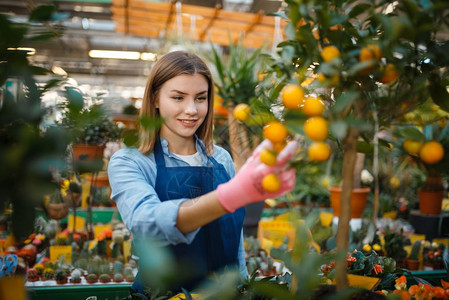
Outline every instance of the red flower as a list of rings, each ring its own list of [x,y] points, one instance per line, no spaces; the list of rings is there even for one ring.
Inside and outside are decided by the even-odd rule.
[[[376,275],[380,273],[382,273],[383,269],[381,265],[377,264],[376,265],[375,263],[374,268],[373,270]]]

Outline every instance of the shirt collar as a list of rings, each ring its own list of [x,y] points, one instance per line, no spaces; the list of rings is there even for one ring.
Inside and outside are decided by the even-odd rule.
[[[196,134],[194,136],[196,149],[200,154],[204,162],[208,160],[206,154],[204,142],[201,139],[200,140]],[[164,154],[171,158],[173,158],[180,159],[171,153],[168,150],[168,140],[162,137],[160,137],[161,144],[162,148]]]

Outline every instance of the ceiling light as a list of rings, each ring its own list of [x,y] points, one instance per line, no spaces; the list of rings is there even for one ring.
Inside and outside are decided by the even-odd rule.
[[[135,51],[121,51],[101,50],[90,50],[88,55],[92,58],[100,58],[119,59],[138,60],[140,57],[140,53]]]
[[[156,53],[147,52],[143,52],[142,54],[141,52],[140,58],[141,60],[150,61],[156,61],[157,55]]]
[[[36,53],[36,49],[35,48],[23,47],[19,47],[17,48],[7,48],[7,50],[12,50],[27,51],[27,55],[34,55]]]

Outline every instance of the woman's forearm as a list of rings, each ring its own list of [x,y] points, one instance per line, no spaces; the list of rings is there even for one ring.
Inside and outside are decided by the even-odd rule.
[[[181,205],[178,212],[177,223],[177,228],[183,233],[188,233],[217,219],[227,213],[227,212],[219,202],[216,195],[216,191],[213,191],[208,193],[197,198],[192,199],[184,202]]]

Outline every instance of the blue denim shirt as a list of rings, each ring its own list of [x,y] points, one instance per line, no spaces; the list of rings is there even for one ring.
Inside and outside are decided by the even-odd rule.
[[[190,199],[184,198],[161,202],[155,191],[155,182],[157,169],[154,154],[144,155],[135,148],[128,147],[119,150],[111,157],[108,167],[108,174],[110,185],[112,190],[111,199],[116,202],[117,207],[125,224],[134,236],[151,236],[159,239],[162,245],[175,245],[181,243],[191,243],[199,229],[183,234],[176,226],[178,212],[180,204]],[[215,145],[213,156],[215,160],[223,165],[231,178],[235,175],[235,168],[230,154],[223,148]],[[168,141],[161,137],[161,143],[167,167],[188,166],[187,163],[168,151]],[[249,276],[246,265],[242,230],[238,257],[240,274],[245,277]],[[203,142],[196,138],[196,149],[200,153],[205,167],[208,162]]]

